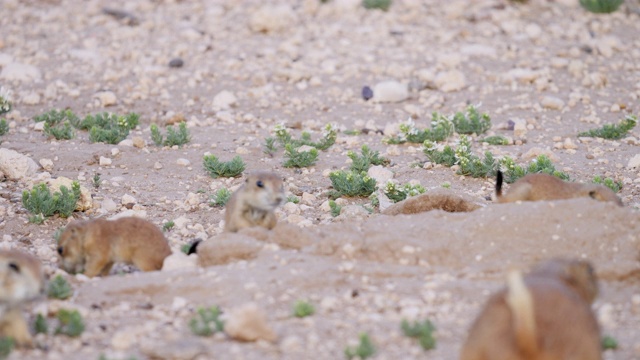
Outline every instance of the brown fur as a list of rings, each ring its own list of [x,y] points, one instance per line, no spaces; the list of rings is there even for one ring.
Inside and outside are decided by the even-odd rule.
[[[23,303],[35,299],[44,292],[45,281],[40,261],[34,257],[28,254],[13,250],[0,250],[0,336],[11,337],[19,346],[33,346],[33,341],[27,324],[21,313],[20,308]]]
[[[248,176],[243,185],[233,193],[226,206],[225,215],[225,231],[234,232],[246,227],[261,226],[271,230],[277,224],[277,218],[274,211],[285,199],[283,184],[281,177],[274,173],[268,172],[257,172]]]
[[[66,271],[71,273],[82,272],[89,277],[108,275],[115,262],[132,264],[144,271],[160,270],[166,257],[171,254],[170,247],[162,232],[152,223],[144,219],[133,217],[126,217],[111,221],[100,219],[73,222],[68,225],[60,237],[58,252],[61,257],[61,265]]]
[[[590,197],[599,201],[611,201],[623,207],[623,204],[621,200],[612,190],[605,186],[597,184],[588,184],[564,181],[554,176],[542,173],[538,174],[530,174],[523,177],[511,185],[508,193],[504,196],[501,191],[502,183],[502,174],[499,172],[496,184],[496,196],[497,202],[502,203],[521,201],[555,200],[586,197]]]
[[[470,329],[469,336],[462,349],[460,360],[598,360],[602,358],[600,344],[600,331],[590,306],[597,294],[597,285],[593,270],[588,262],[576,260],[556,259],[541,264],[523,279],[519,272],[509,274],[508,287],[498,292],[491,297]]]

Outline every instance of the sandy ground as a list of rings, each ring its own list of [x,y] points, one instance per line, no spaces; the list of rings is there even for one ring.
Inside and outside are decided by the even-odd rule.
[[[605,352],[605,359],[640,359],[640,271],[638,265],[640,222],[640,172],[628,163],[639,151],[639,129],[618,141],[578,138],[577,133],[637,113],[640,90],[640,20],[633,0],[612,15],[592,15],[570,1],[531,1],[526,6],[498,0],[396,1],[388,12],[365,10],[352,0],[263,2],[257,1],[2,1],[0,21],[0,85],[13,92],[14,110],[6,115],[12,128],[0,145],[40,161],[50,159],[54,165],[28,179],[0,183],[2,246],[20,248],[41,258],[49,274],[62,273],[76,288],[71,300],[34,303],[26,309],[31,320],[37,311],[54,312],[60,308],[80,309],[87,323],[81,338],[37,335],[38,349],[14,351],[10,359],[128,359],[258,359],[343,358],[344,347],[355,343],[362,332],[369,333],[377,349],[376,359],[456,358],[469,325],[490,293],[501,286],[508,266],[526,268],[553,255],[591,259],[601,280],[601,294],[593,306],[603,331],[619,340],[619,349]],[[257,248],[249,258],[211,267],[143,273],[121,266],[108,278],[88,280],[58,271],[53,233],[69,221],[55,216],[41,225],[31,224],[21,202],[21,191],[46,178],[62,176],[77,180],[92,193],[93,207],[74,218],[109,216],[128,210],[159,225],[172,220],[177,225],[166,234],[174,251],[196,238],[210,239],[222,232],[223,209],[208,206],[214,191],[239,185],[243,179],[212,179],[201,166],[206,152],[227,160],[240,154],[249,170],[271,169],[285,176],[289,194],[300,197],[300,204],[277,211],[282,226],[305,226],[301,232],[285,228],[279,238],[258,233]],[[510,120],[527,124],[516,146],[487,146],[474,139],[473,150],[511,156],[524,165],[538,152],[552,153],[556,167],[570,174],[572,180],[587,182],[598,174],[622,182],[623,208],[586,199],[502,205],[484,199],[493,191],[494,179],[477,179],[456,175],[455,170],[428,164],[419,144],[388,145],[381,141],[411,117],[421,129],[428,126],[433,110],[450,115],[469,104],[477,104],[493,119],[490,134],[517,135],[501,126]],[[482,208],[468,213],[449,213],[438,210],[413,215],[347,214],[334,219],[326,208],[330,171],[348,168],[347,150],[357,151],[365,143],[391,160],[389,168],[400,183],[415,180],[431,191],[449,182],[452,192],[474,199]],[[147,141],[142,147],[90,143],[86,131],[71,140],[48,139],[35,125],[32,117],[54,108],[69,108],[80,116],[103,111],[141,114],[141,125],[128,136]],[[257,302],[278,335],[277,342],[238,343],[220,334],[202,339],[190,333],[188,323],[199,306],[219,305],[225,312],[245,302]],[[378,130],[356,135],[340,133],[336,145],[321,153],[316,166],[299,170],[284,168],[282,149],[271,157],[263,153],[264,140],[282,122],[297,137],[303,129],[319,138],[323,125],[334,122],[343,130]],[[165,125],[177,116],[186,119],[193,140],[183,148],[157,148],[150,139],[150,124]],[[437,349],[426,352],[399,331],[401,319],[420,320],[430,318],[437,327]],[[396,104],[362,100],[361,89],[386,80],[410,84],[409,98]],[[308,299],[318,310],[313,317],[298,319],[290,316],[294,301]],[[122,20],[103,12],[104,7],[125,12]],[[345,204],[368,204],[368,199],[346,198]],[[98,189],[90,183],[96,172],[104,180]],[[121,204],[124,195],[134,196],[136,204]],[[184,60],[182,68],[168,66],[176,57]],[[111,159],[111,165],[100,164],[100,157]],[[222,101],[230,92],[235,101]]]

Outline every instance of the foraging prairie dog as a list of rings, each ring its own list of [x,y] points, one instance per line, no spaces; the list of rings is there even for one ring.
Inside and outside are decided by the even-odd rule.
[[[33,342],[27,323],[21,313],[20,308],[22,304],[34,299],[43,294],[45,285],[45,280],[40,261],[33,256],[25,253],[14,250],[0,250],[0,337],[11,337],[19,346],[32,346]]]
[[[496,196],[497,202],[502,203],[521,201],[529,201],[552,200],[567,199],[585,197],[590,197],[599,201],[611,201],[623,207],[623,204],[621,200],[612,190],[605,186],[597,184],[589,184],[568,182],[551,175],[543,173],[533,174],[526,175],[511,185],[509,191],[506,195],[502,195],[503,174],[498,170],[496,184]]]
[[[244,184],[234,192],[226,205],[225,212],[225,231],[234,232],[246,227],[261,226],[271,230],[277,224],[277,218],[274,211],[284,200],[285,196],[282,178],[274,173],[261,171],[250,174],[246,179]]]
[[[521,273],[517,271],[510,272],[508,278],[508,286],[491,297],[472,326],[461,353],[461,360],[598,360],[602,358],[600,343],[600,331],[595,317],[591,309],[591,304],[597,295],[597,283],[591,266],[587,261],[560,259],[556,259],[541,264],[523,278]]]
[[[104,276],[108,275],[114,263],[123,263],[132,264],[143,271],[161,270],[165,258],[172,253],[164,234],[152,222],[136,217],[126,217],[111,221],[103,219],[99,219],[71,222],[61,234],[57,250],[61,258],[62,268],[66,271],[72,273],[84,272],[85,276],[92,277],[99,275]]]

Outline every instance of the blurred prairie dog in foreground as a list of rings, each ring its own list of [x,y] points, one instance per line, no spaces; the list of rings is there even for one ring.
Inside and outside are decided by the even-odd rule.
[[[244,184],[234,192],[225,207],[225,231],[234,232],[246,227],[261,226],[271,230],[277,224],[277,218],[274,211],[285,199],[284,187],[282,178],[275,173],[262,171],[250,174],[246,179]]]
[[[61,265],[64,270],[71,273],[84,272],[85,276],[92,277],[99,275],[104,276],[108,275],[114,263],[121,263],[132,264],[143,271],[161,270],[165,258],[172,253],[166,239],[161,231],[152,222],[136,217],[126,217],[111,221],[103,219],[76,221],[69,224],[61,234],[57,250],[61,258]]]
[[[22,304],[36,298],[44,293],[45,280],[40,261],[33,256],[16,250],[0,250],[0,337],[11,337],[19,346],[33,346],[33,341],[28,326],[20,310]]]
[[[621,200],[612,190],[605,186],[597,184],[588,184],[564,181],[554,176],[545,173],[531,174],[524,176],[511,185],[508,194],[502,195],[503,174],[498,170],[496,184],[496,196],[497,202],[502,203],[521,201],[555,200],[585,197],[589,197],[599,201],[611,201],[623,207],[623,204]]]
[[[595,317],[591,309],[591,304],[597,295],[598,289],[592,266],[586,261],[562,259],[555,259],[542,263],[523,278],[521,272],[513,270],[509,273],[507,288],[498,292],[491,297],[472,326],[461,353],[460,360],[602,360],[599,328]]]

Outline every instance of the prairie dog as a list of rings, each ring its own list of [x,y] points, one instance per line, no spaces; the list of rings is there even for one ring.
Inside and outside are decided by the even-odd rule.
[[[555,200],[585,197],[590,197],[599,201],[611,201],[623,207],[623,204],[621,200],[612,190],[605,186],[597,184],[592,184],[576,183],[564,181],[556,177],[545,173],[531,174],[525,176],[515,182],[511,187],[506,195],[502,195],[502,189],[503,177],[502,172],[498,171],[496,183],[496,196],[497,202],[502,203],[521,201]]]
[[[11,337],[19,346],[32,346],[33,342],[28,326],[20,311],[20,306],[24,303],[34,299],[43,294],[45,285],[45,280],[40,261],[31,255],[14,250],[0,250],[0,336]]]
[[[277,218],[274,211],[284,200],[285,196],[282,178],[275,173],[262,171],[250,174],[246,179],[244,184],[234,192],[226,205],[225,216],[225,226],[224,230],[230,232],[236,232],[240,229],[255,226],[261,226],[271,230],[277,224]]]
[[[148,221],[137,217],[126,217],[111,221],[99,219],[71,222],[61,234],[57,250],[61,259],[61,265],[64,270],[71,273],[84,272],[85,276],[92,277],[99,275],[104,276],[108,275],[115,262],[132,264],[143,271],[161,270],[165,258],[171,254],[171,250],[163,234],[155,225]]]
[[[600,331],[595,317],[591,310],[591,303],[597,295],[597,282],[591,266],[587,261],[560,259],[553,259],[536,267],[524,279],[519,271],[509,272],[507,288],[498,292],[491,297],[472,326],[461,353],[460,360],[598,360],[602,359],[600,344]]]

